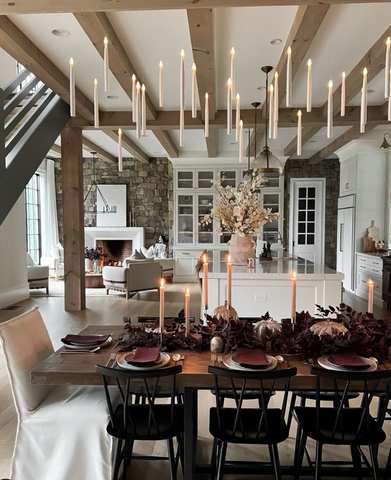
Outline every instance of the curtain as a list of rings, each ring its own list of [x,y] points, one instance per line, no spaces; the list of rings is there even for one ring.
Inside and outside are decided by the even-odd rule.
[[[42,255],[51,257],[51,251],[52,247],[58,244],[59,240],[58,230],[57,209],[55,181],[55,176],[54,161],[47,159],[46,162],[46,173],[42,198],[41,200],[42,210]]]

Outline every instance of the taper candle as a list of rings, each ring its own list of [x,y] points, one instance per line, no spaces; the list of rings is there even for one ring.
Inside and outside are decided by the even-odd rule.
[[[391,39],[389,36],[386,41],[386,46],[385,67],[385,98],[389,98],[390,94],[390,77],[389,73],[390,69],[390,51]]]
[[[120,127],[118,130],[118,171],[122,173],[123,167],[122,148],[122,130]]]
[[[346,98],[346,73],[344,72],[342,72],[342,76],[341,93],[341,116],[345,116]]]
[[[307,112],[311,112],[312,108],[312,62],[310,58],[307,63],[307,104],[306,108]]]
[[[196,70],[196,65],[197,64],[193,63],[192,68],[192,118],[197,118],[197,89]]]
[[[391,93],[390,91],[390,95],[388,99],[388,121],[391,121]],[[390,86],[391,84],[391,70],[390,72]]]
[[[240,95],[241,94],[237,93],[236,98],[236,123],[236,139],[237,143],[239,140],[239,136],[240,132],[239,132],[240,114]]]
[[[363,81],[361,95],[360,119],[360,133],[365,133],[365,126],[367,122],[367,71],[368,73],[367,68],[363,68]]]
[[[206,91],[205,96],[205,115],[204,113],[205,119],[205,137],[208,138],[209,136],[209,95]]]
[[[180,147],[184,147],[184,109],[180,109]]]
[[[242,163],[243,161],[243,120],[240,120],[239,125],[239,162]]]
[[[272,84],[271,84],[269,88],[269,130],[268,135],[270,139],[273,137],[274,116],[273,112],[274,108],[274,88]]]
[[[99,110],[98,91],[98,82],[96,78],[94,80],[94,124],[95,128],[99,128]]]
[[[183,49],[182,48],[180,55],[181,59],[180,70],[180,109],[184,109],[185,107],[185,62],[185,53]]]
[[[300,156],[302,155],[302,113],[300,109],[297,114],[298,118],[297,135],[297,155]]]
[[[227,135],[230,135],[232,132],[232,82],[231,78],[229,78],[227,84]]]
[[[134,73],[132,76],[132,121],[135,122],[137,121],[137,109],[136,104],[137,100],[136,85],[136,77]]]
[[[146,136],[146,119],[147,115],[146,106],[146,88],[144,84],[142,84],[141,91],[142,91],[141,110],[142,121],[141,134],[142,136]]]
[[[296,321],[296,294],[297,280],[297,276],[296,271],[293,271],[291,275],[292,285],[292,292],[291,311],[291,318],[294,324]]]
[[[188,287],[186,288],[185,299],[185,323],[186,333],[186,337],[188,337],[190,333],[190,288]]]
[[[231,101],[234,97],[235,99],[235,50],[233,46],[231,49],[231,63],[230,76],[232,83],[232,96]]]
[[[228,255],[227,260],[227,303],[228,307],[232,307],[232,270],[231,255]]]
[[[206,254],[204,254],[203,257],[203,277],[202,281],[203,295],[203,301],[204,309],[207,310],[208,308],[208,258]]]
[[[141,96],[140,91],[141,87],[139,81],[137,81],[136,86],[136,137],[139,139],[141,136]]]
[[[328,84],[328,89],[327,120],[327,137],[328,139],[332,138],[333,134],[333,83],[331,79]]]
[[[164,313],[165,303],[164,292],[165,294],[164,285],[164,278],[161,278],[160,281],[159,291],[160,295],[159,314],[159,327],[160,333],[163,333],[165,329],[164,320]]]
[[[108,45],[108,41],[107,37],[104,37],[104,82],[105,92],[109,92],[109,56]]]
[[[373,281],[370,279],[368,279],[368,313],[373,313],[373,301],[374,285]]]
[[[74,63],[73,58],[70,58],[69,64],[70,64],[70,114],[71,118],[76,116],[76,112],[75,91],[75,78]]]
[[[292,51],[290,45],[287,50],[287,67],[286,76],[287,74],[286,81],[286,107],[290,107],[292,103],[292,60],[291,55]]]
[[[162,108],[163,106],[163,63],[161,60],[159,63],[159,107]]]
[[[274,114],[273,135],[272,139],[277,139],[278,133],[279,108],[279,100],[278,79],[278,72],[276,71],[274,75]]]

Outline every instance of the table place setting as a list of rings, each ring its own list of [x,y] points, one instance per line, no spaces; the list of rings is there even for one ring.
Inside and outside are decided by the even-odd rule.
[[[61,354],[93,354],[97,352],[101,349],[111,344],[112,340],[112,334],[100,335],[96,335],[92,334],[88,335],[69,334],[60,340],[64,345],[65,349],[61,351]]]

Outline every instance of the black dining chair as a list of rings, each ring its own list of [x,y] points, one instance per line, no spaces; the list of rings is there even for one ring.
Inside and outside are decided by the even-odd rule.
[[[322,450],[324,444],[339,445],[345,445],[350,447],[353,466],[358,479],[362,476],[361,470],[362,460],[372,471],[374,480],[380,480],[380,476],[377,457],[378,447],[385,440],[386,435],[382,428],[386,409],[381,412],[378,419],[370,414],[370,406],[377,390],[380,390],[379,384],[383,379],[382,390],[386,389],[385,398],[385,404],[387,406],[391,391],[391,370],[381,370],[372,372],[356,371],[343,371],[327,370],[311,366],[311,374],[316,376],[316,390],[315,407],[295,407],[295,414],[302,430],[299,443],[299,450],[295,455],[295,476],[296,480],[300,477],[302,462],[305,453],[316,480],[321,480]],[[330,407],[321,406],[320,393],[328,389],[334,392],[336,406]],[[346,400],[348,392],[352,389],[362,392],[362,396],[359,406],[350,406]],[[313,439],[316,443],[315,462],[312,461],[306,447],[307,438]],[[369,447],[371,462],[366,458],[361,446]]]
[[[211,434],[217,441],[217,450],[215,458],[212,464],[212,478],[216,475],[216,480],[223,480],[225,461],[228,443],[268,445],[271,465],[276,479],[281,479],[280,465],[277,445],[288,437],[288,430],[285,421],[285,417],[290,380],[297,372],[296,367],[282,370],[260,371],[245,371],[231,370],[219,367],[209,366],[208,372],[214,375],[214,389],[216,397],[216,407],[210,408],[209,429]],[[260,408],[244,408],[243,403],[249,380],[259,391]],[[284,390],[281,408],[271,408],[268,403],[275,390],[276,383]],[[236,405],[233,409],[222,406],[221,391],[225,392],[229,389]]]
[[[174,455],[173,438],[177,439],[181,458],[183,459],[182,441],[184,426],[184,417],[183,404],[174,403],[177,395],[176,386],[176,375],[182,372],[182,366],[177,366],[147,371],[131,371],[119,370],[97,365],[96,372],[102,375],[110,417],[110,421],[107,427],[107,432],[117,440],[112,480],[117,480],[122,461],[124,462],[122,478],[125,479],[132,457],[134,441],[139,440],[147,440],[151,441],[166,440],[167,444],[171,480],[176,480],[177,463]],[[159,383],[162,378],[170,382],[170,404],[160,404],[156,402],[159,389]],[[132,403],[132,387],[142,385],[146,394],[146,404]],[[116,408],[112,402],[109,385],[114,381],[117,387],[122,401]]]

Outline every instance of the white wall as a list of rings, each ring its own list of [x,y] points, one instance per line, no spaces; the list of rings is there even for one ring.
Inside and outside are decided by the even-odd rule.
[[[0,252],[1,257],[0,264],[0,309],[30,297],[27,279],[26,252],[25,212],[24,209],[24,194],[22,194],[5,220],[0,227]]]

